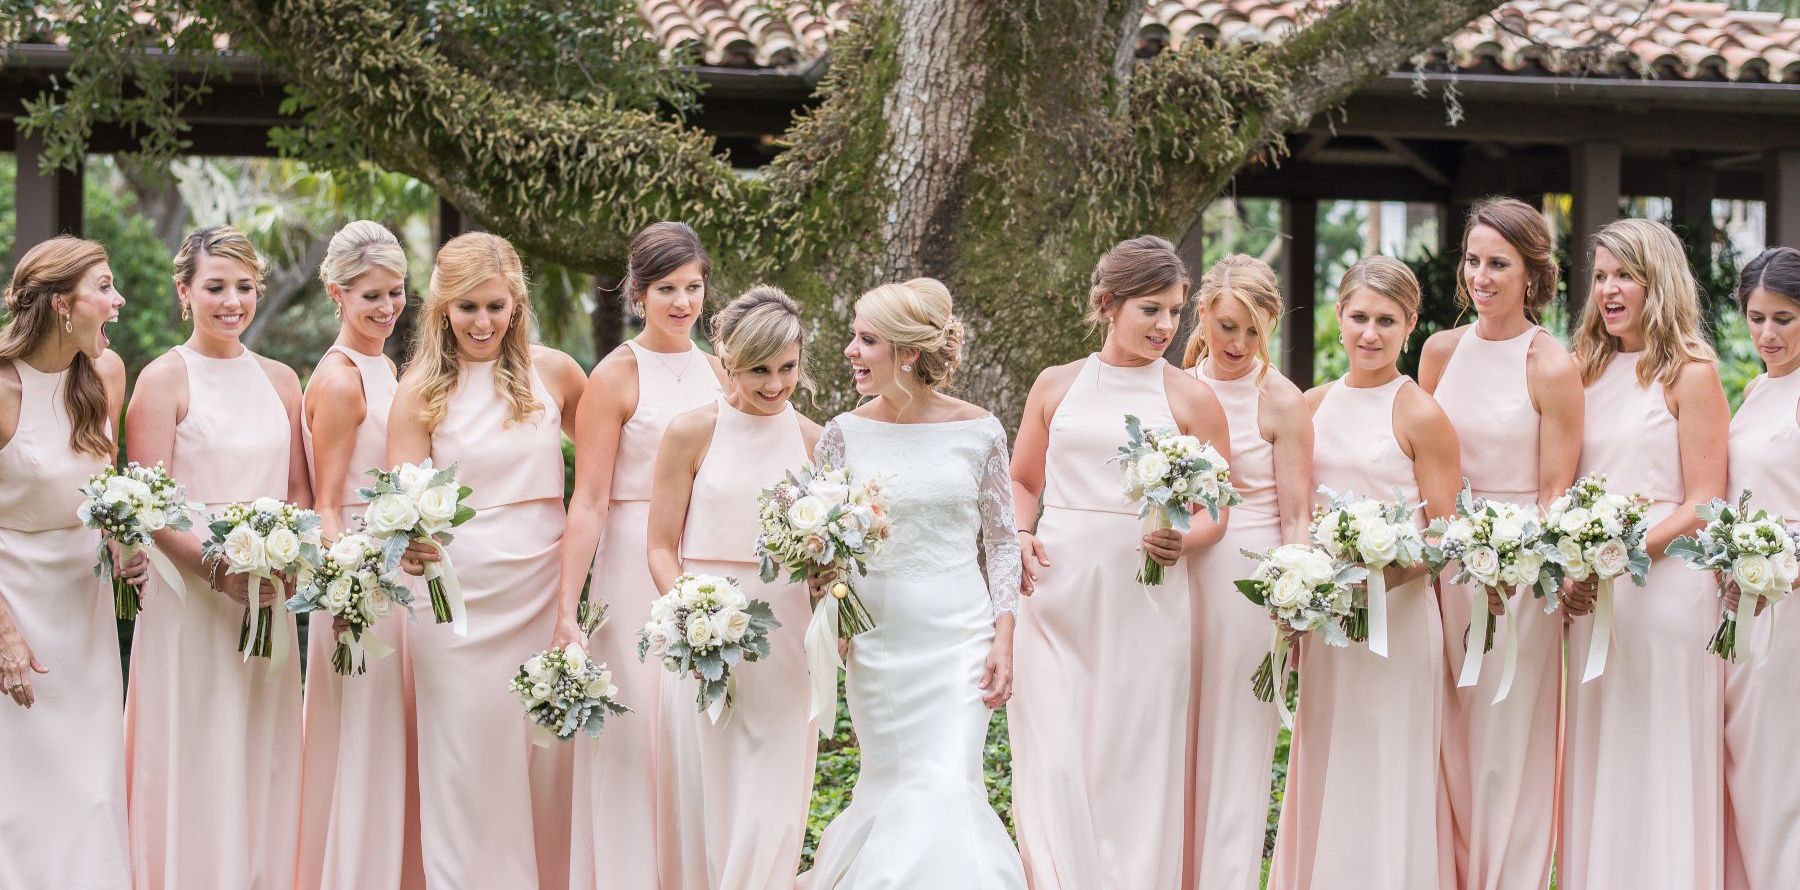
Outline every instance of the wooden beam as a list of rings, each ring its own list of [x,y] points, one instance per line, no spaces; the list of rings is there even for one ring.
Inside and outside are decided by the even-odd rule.
[[[1626,110],[1550,98],[1537,101],[1498,99],[1465,102],[1465,119],[1451,127],[1440,102],[1358,93],[1345,103],[1343,114],[1316,117],[1307,132],[1328,132],[1343,136],[1383,136],[1405,139],[1447,139],[1460,141],[1536,143],[1567,145],[1590,141],[1611,141],[1676,149],[1733,151],[1770,149],[1779,146],[1800,145],[1800,115],[1771,109],[1760,112],[1695,109],[1665,109],[1655,105],[1638,105]]]
[[[1316,199],[1298,198],[1283,200],[1280,212],[1283,244],[1280,261],[1280,277],[1288,308],[1280,328],[1281,354],[1279,359],[1283,373],[1298,386],[1305,390],[1313,385],[1314,369],[1314,308],[1317,298],[1317,225],[1318,203]]]
[[[1244,197],[1285,198],[1323,200],[1405,201],[1419,203],[1433,203],[1447,198],[1448,190],[1427,180],[1415,171],[1403,166],[1338,165],[1295,161],[1290,161],[1277,168],[1262,168],[1241,172],[1228,192]]]
[[[1715,228],[1712,211],[1712,203],[1716,195],[1716,171],[1699,161],[1680,165],[1680,180],[1672,198],[1674,227],[1686,247],[1690,264],[1697,274],[1704,274],[1711,266]]]
[[[1592,273],[1592,262],[1589,244],[1592,235],[1601,227],[1617,218],[1619,212],[1621,147],[1619,142],[1584,142],[1571,148],[1572,199],[1570,255],[1570,317],[1577,320],[1588,295]]]
[[[58,168],[46,173],[40,172],[40,163],[45,147],[42,134],[29,134],[19,131],[14,133],[16,191],[13,263],[32,247],[59,234],[81,235],[83,231],[83,177],[81,172]]]
[[[1800,246],[1800,150],[1790,148],[1769,152],[1765,159],[1764,190],[1766,235],[1765,242],[1767,246]]]
[[[1377,141],[1427,180],[1441,187],[1448,188],[1451,184],[1451,178],[1415,151],[1403,141],[1392,137],[1382,135],[1376,137]]]

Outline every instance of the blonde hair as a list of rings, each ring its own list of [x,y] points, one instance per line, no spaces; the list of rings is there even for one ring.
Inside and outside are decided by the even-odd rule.
[[[432,432],[447,413],[447,404],[459,377],[460,359],[453,332],[448,325],[448,305],[490,279],[501,277],[514,301],[514,310],[503,338],[495,372],[495,387],[512,407],[507,424],[529,422],[544,409],[533,393],[530,333],[532,314],[523,266],[513,246],[503,238],[484,232],[467,232],[452,239],[439,249],[416,331],[412,356],[403,376],[403,385],[417,386],[421,405],[416,417]]]
[[[1203,312],[1210,311],[1224,296],[1234,298],[1250,316],[1258,332],[1257,353],[1263,364],[1256,377],[1259,384],[1268,371],[1270,363],[1268,342],[1284,311],[1284,302],[1273,270],[1262,260],[1240,253],[1226,256],[1212,266],[1201,279],[1197,290],[1198,304]],[[1196,367],[1207,355],[1209,349],[1203,329],[1196,329],[1190,336],[1184,358],[1185,367]]]
[[[346,288],[354,281],[372,269],[382,269],[393,273],[404,281],[408,271],[406,255],[397,238],[387,227],[369,220],[358,220],[345,225],[330,240],[326,255],[319,268],[319,277],[322,283]]]
[[[953,315],[953,300],[947,287],[934,278],[915,278],[902,283],[883,284],[861,295],[855,305],[855,313],[896,350],[917,349],[920,355],[912,364],[912,376],[925,387],[938,388],[949,386],[960,363],[964,334],[963,324]]]
[[[191,285],[201,256],[211,255],[235,262],[251,272],[260,292],[267,265],[247,236],[229,225],[215,225],[197,229],[186,235],[174,258],[173,282],[178,286]]]
[[[1393,300],[1401,306],[1409,322],[1416,321],[1421,305],[1421,289],[1416,276],[1406,264],[1391,257],[1376,254],[1363,257],[1350,267],[1340,279],[1336,307],[1339,313],[1356,290],[1365,288]]]
[[[1087,317],[1089,322],[1097,326],[1106,322],[1108,312],[1125,300],[1158,294],[1179,284],[1185,303],[1190,280],[1186,267],[1171,242],[1159,236],[1145,235],[1119,242],[1101,257],[1092,273]]]
[[[73,295],[90,269],[109,260],[105,248],[97,242],[64,235],[39,243],[27,251],[13,270],[10,285],[4,290],[4,305],[11,318],[0,329],[0,361],[18,362],[46,338],[58,335],[61,322],[51,303],[57,294]],[[107,457],[113,453],[113,440],[107,435],[108,403],[105,387],[90,357],[77,349],[70,370],[70,382],[64,393],[65,406],[71,421],[70,446],[75,452]]]
[[[799,345],[799,388],[810,393],[814,384],[806,372],[805,353],[805,333],[798,304],[780,287],[765,284],[754,286],[722,308],[711,320],[711,334],[722,364],[730,373],[746,370],[771,361],[792,345]]]
[[[1646,355],[1636,364],[1638,384],[1646,387],[1652,380],[1671,387],[1687,362],[1716,360],[1715,352],[1702,335],[1698,288],[1679,239],[1665,226],[1648,220],[1627,218],[1610,222],[1594,235],[1590,258],[1596,248],[1604,248],[1618,260],[1625,275],[1645,289],[1643,328]],[[1598,297],[1590,293],[1577,328],[1575,355],[1584,385],[1594,383],[1623,344],[1606,332]]]

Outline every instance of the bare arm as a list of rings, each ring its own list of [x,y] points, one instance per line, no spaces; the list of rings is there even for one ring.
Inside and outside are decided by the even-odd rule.
[[[670,424],[660,444],[655,466],[646,540],[646,555],[652,580],[658,591],[668,591],[682,572],[680,548],[692,492],[693,479],[708,449],[717,420],[717,405],[708,405],[676,417]]]
[[[289,461],[286,500],[303,509],[311,509],[313,505],[313,494],[305,453],[301,424],[302,392],[297,374],[284,364],[259,356],[259,363],[283,402],[290,428]]]
[[[557,625],[553,645],[563,645],[581,639],[576,617],[583,586],[596,555],[610,505],[611,489],[622,427],[636,410],[638,398],[635,354],[623,345],[601,362],[587,379],[574,415],[575,479],[561,546],[561,588],[558,595]],[[607,592],[594,591],[597,600]]]
[[[329,353],[315,371],[303,395],[303,408],[313,440],[313,508],[321,515],[323,536],[326,541],[334,540],[345,531],[342,520],[344,487],[352,469],[350,465],[358,429],[367,415],[367,405],[360,374],[348,360]],[[355,468],[358,474],[371,468]]]
[[[432,448],[431,433],[418,415],[421,405],[418,388],[403,379],[390,409],[387,434],[387,464],[390,469],[405,463],[420,463],[430,457]]]
[[[1275,379],[1271,377],[1264,385],[1260,401],[1259,420],[1265,436],[1272,442],[1277,499],[1280,516],[1281,539],[1283,543],[1304,543],[1308,538],[1312,504],[1313,429],[1311,415],[1302,394],[1286,378]]]
[[[1079,369],[1079,363],[1046,369],[1040,373],[1029,394],[1011,456],[1009,468],[1022,562],[1021,594],[1029,595],[1033,592],[1039,569],[1050,566],[1050,556],[1035,534],[1040,513],[1049,438],[1049,422]]]
[[[1539,504],[1546,507],[1572,485],[1578,469],[1584,420],[1585,396],[1577,368],[1565,349],[1549,334],[1540,332],[1533,341],[1528,359],[1528,382],[1533,402],[1540,415],[1538,480]]]
[[[185,364],[179,353],[169,352],[154,360],[141,371],[127,408],[125,425],[128,460],[147,466],[161,465],[171,469],[176,428],[187,412],[188,390]],[[198,518],[190,531],[161,530],[153,534],[157,548],[183,571],[199,577],[207,576],[200,557],[202,535],[206,534],[204,518]]]
[[[1460,446],[1453,426],[1433,398],[1418,386],[1404,385],[1396,401],[1395,425],[1402,448],[1413,460],[1415,481],[1421,496],[1425,501],[1424,512],[1428,520],[1454,516],[1457,496],[1461,486]],[[1390,583],[1398,584],[1429,574],[1428,567],[1422,564],[1403,570],[1389,569]]]
[[[1439,331],[1428,338],[1421,351],[1417,383],[1429,394],[1435,395],[1435,391],[1448,364],[1449,360],[1461,338],[1467,331],[1468,327],[1460,327],[1452,330]]]
[[[1212,444],[1229,465],[1231,457],[1229,424],[1221,404],[1212,388],[1191,375],[1171,368],[1165,370],[1165,384],[1175,421],[1182,432]],[[1181,552],[1185,554],[1213,545],[1223,537],[1229,521],[1229,508],[1222,508],[1216,522],[1204,509],[1195,511],[1189,530],[1181,539]]]
[[[567,354],[549,347],[534,346],[534,363],[547,388],[558,403],[561,426],[564,435],[573,441],[578,427],[579,403],[584,393],[586,380],[579,364]]]
[[[1671,411],[1676,415],[1681,469],[1685,498],[1681,505],[1649,530],[1645,543],[1647,552],[1654,558],[1663,558],[1667,547],[1676,537],[1696,533],[1702,524],[1695,512],[1696,507],[1712,499],[1724,497],[1727,483],[1727,438],[1730,420],[1728,401],[1723,392],[1715,365],[1709,362],[1690,362],[1681,369],[1671,393]]]

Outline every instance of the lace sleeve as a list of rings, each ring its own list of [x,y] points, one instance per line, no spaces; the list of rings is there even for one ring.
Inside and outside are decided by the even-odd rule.
[[[992,430],[993,436],[981,475],[979,490],[979,509],[990,600],[995,615],[1017,612],[1021,580],[1021,561],[1016,529],[1009,455],[1004,428],[995,419]]]
[[[827,422],[815,447],[812,459],[815,464],[827,463],[835,467],[842,467],[845,463],[846,446],[841,428],[834,418]]]

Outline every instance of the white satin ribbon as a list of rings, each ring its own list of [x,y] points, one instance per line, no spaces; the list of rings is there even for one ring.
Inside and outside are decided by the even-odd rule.
[[[268,619],[265,624],[260,603],[261,584],[266,580],[274,586],[277,604],[282,599],[283,586],[279,580],[259,574],[251,574],[246,602],[250,617],[250,631],[243,655],[243,661],[248,662],[256,645],[257,638],[265,629],[270,636],[271,652],[269,659],[268,674],[272,677],[283,664],[288,653],[288,646],[284,634],[278,632],[279,623],[275,617],[275,606],[271,605]]]
[[[180,573],[168,558],[157,549],[153,543],[143,545],[129,545],[123,548],[123,556],[127,562],[137,553],[142,553],[167,587],[174,592],[178,600],[185,601],[186,588]]]
[[[1387,588],[1383,568],[1371,568],[1366,582],[1368,618],[1368,647],[1371,652],[1383,658],[1388,657],[1389,647],[1388,643]]]
[[[1586,683],[1602,675],[1605,669],[1610,645],[1613,621],[1614,578],[1608,577],[1597,580],[1597,587],[1593,629],[1581,683]]]
[[[541,748],[550,748],[559,740],[557,735],[549,728],[532,721],[530,725],[530,741],[532,745]]]
[[[1509,696],[1515,678],[1518,656],[1518,640],[1522,627],[1520,623],[1521,613],[1515,611],[1515,606],[1522,608],[1526,594],[1524,585],[1514,587],[1512,601],[1499,618],[1500,623],[1497,633],[1497,641],[1502,653],[1502,674],[1496,693],[1490,704],[1498,704]]]
[[[467,637],[467,619],[465,599],[447,549],[434,539],[426,538],[439,552],[441,559],[438,563],[425,563],[425,576],[428,581],[439,580],[450,612],[452,633],[460,637]]]
[[[735,697],[735,674],[728,674],[726,678],[727,689],[725,694],[716,699],[707,707],[706,714],[713,725],[718,725],[722,717],[728,721],[729,717],[726,707],[727,702]]]
[[[1751,658],[1750,663],[1754,666],[1760,666],[1765,663],[1770,653],[1775,623],[1773,612],[1780,604],[1771,602],[1764,611],[1769,614],[1757,616],[1753,605],[1748,638]],[[1758,640],[1759,630],[1762,639]]]
[[[1485,585],[1478,583],[1468,584],[1470,617],[1465,643],[1465,654],[1457,682],[1458,689],[1478,685],[1483,655],[1483,651],[1491,615],[1489,610]]]
[[[842,665],[838,650],[838,640],[840,632],[839,613],[839,600],[827,593],[816,604],[804,637],[804,647],[810,680],[810,700],[809,719],[814,721],[821,737],[831,737],[834,728],[836,712],[836,691],[837,671]]]
[[[371,627],[365,631],[365,636],[362,640],[349,630],[338,633],[338,641],[350,648],[352,664],[364,663],[366,659],[379,660],[392,654],[395,650],[380,640]]]
[[[1294,726],[1294,716],[1287,706],[1285,698],[1285,690],[1288,673],[1287,662],[1290,638],[1278,625],[1273,628],[1273,638],[1270,648],[1270,654],[1274,694],[1273,699],[1283,726],[1291,732]]]

